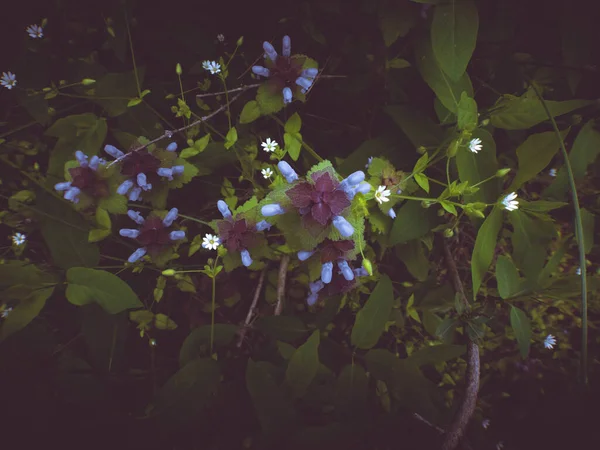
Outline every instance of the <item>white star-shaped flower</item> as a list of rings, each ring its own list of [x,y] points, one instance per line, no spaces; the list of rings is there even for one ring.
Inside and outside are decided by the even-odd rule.
[[[217,40],[220,42],[224,42],[225,38],[223,34],[218,34],[217,36]]]
[[[549,334],[544,340],[543,344],[546,349],[553,349],[554,345],[556,345],[556,341],[555,337],[551,334]]]
[[[557,173],[557,170],[555,168],[551,168],[549,171],[549,175],[552,177],[556,177]]]
[[[24,234],[17,232],[12,236],[12,240],[15,246],[20,246],[24,244],[26,240],[26,236]]]
[[[469,146],[470,151],[474,153],[478,153],[482,148],[481,142],[482,143],[481,139],[477,138],[475,138],[470,141]]]
[[[581,267],[578,267],[576,270],[576,274],[580,276],[582,272]]]
[[[31,25],[26,28],[26,32],[28,33],[31,38],[42,38],[43,36],[43,29],[41,26],[34,24],[35,25]]]
[[[485,429],[487,429],[490,425],[491,421],[488,419],[484,419],[483,421],[482,419],[481,426]]]
[[[367,161],[367,165],[366,163],[365,167],[367,170],[370,166],[372,162],[373,158],[374,157],[369,157]]]
[[[215,236],[211,234],[206,234],[203,238],[202,247],[209,250],[216,250],[220,244],[220,240],[218,236]]]
[[[390,200],[389,197],[391,195],[391,191],[390,190],[386,188],[387,187],[382,185],[377,188],[377,189],[374,195],[375,200],[379,203],[381,204]]]
[[[270,138],[267,138],[266,141],[262,142],[261,145],[264,151],[267,152],[273,152],[277,149],[278,143]]]
[[[0,312],[0,317],[2,318],[6,318],[13,309],[12,307],[7,307],[7,308],[1,311]]]
[[[504,206],[506,210],[511,211],[517,210],[518,208],[518,201],[514,200],[517,198],[517,193],[513,192],[509,194],[502,200],[502,205]]]
[[[216,74],[221,72],[221,68],[220,64],[215,61],[203,61],[202,66],[205,70],[210,71],[211,74]]]
[[[270,168],[264,168],[266,169],[262,169],[261,172],[264,178],[266,179],[270,178],[273,174],[273,170]]]
[[[9,71],[10,72],[4,72],[2,73],[2,77],[0,79],[0,84],[10,90],[11,89],[16,86],[17,82],[16,77],[16,75]]]

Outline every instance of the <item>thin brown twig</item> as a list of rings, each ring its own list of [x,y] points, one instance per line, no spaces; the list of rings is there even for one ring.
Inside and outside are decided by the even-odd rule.
[[[283,308],[283,303],[285,295],[285,287],[288,267],[290,259],[290,256],[286,254],[287,255],[283,255],[281,260],[278,274],[277,295],[277,302],[276,307],[274,313],[275,316],[281,315]]]
[[[477,344],[470,339],[467,344],[467,366],[465,379],[466,383],[466,389],[460,405],[444,435],[444,441],[442,446],[442,450],[454,450],[458,445],[465,431],[476,406],[480,377],[480,361],[479,348]],[[464,305],[466,311],[470,310],[470,305],[464,291],[464,288],[461,280],[453,257],[446,239],[443,242],[445,258],[454,287]]]
[[[267,268],[265,268],[261,273],[259,279],[257,287],[254,294],[253,300],[247,314],[244,324],[243,328],[239,331],[239,339],[237,343],[237,347],[240,348],[241,347],[249,326],[251,320],[255,312],[263,285]]]
[[[244,92],[253,88],[259,87],[262,83],[254,83],[256,84],[246,85],[226,91],[217,92],[215,93],[210,93],[198,94],[197,93],[196,98],[200,98],[213,96],[222,95],[226,93],[232,93],[240,91]]]

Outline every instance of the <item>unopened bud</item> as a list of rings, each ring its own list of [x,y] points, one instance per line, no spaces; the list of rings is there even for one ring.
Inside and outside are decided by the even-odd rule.
[[[373,269],[372,264],[369,259],[364,258],[362,262],[362,267],[366,270],[370,277],[371,276],[373,275]]]
[[[96,80],[87,78],[84,78],[81,82],[81,84],[87,86],[96,83]]]
[[[426,148],[424,146],[420,146],[417,148],[417,152],[420,154],[424,154],[426,152]]]
[[[481,126],[485,127],[486,126],[489,124],[490,120],[489,119],[485,119],[481,121]]]
[[[162,271],[162,275],[167,277],[174,276],[176,273],[177,272],[173,269],[167,269]]]
[[[509,173],[511,169],[509,168],[503,168],[505,169],[500,169],[497,171],[495,176],[499,178],[503,178],[505,176]]]
[[[244,37],[242,36],[237,40],[236,44],[238,47],[242,45],[244,41]]]
[[[444,237],[449,238],[453,236],[454,235],[454,231],[453,230],[448,228],[449,229],[445,229],[443,233]]]
[[[178,75],[182,75],[182,68],[179,62],[178,64],[177,62],[176,67],[176,74]]]

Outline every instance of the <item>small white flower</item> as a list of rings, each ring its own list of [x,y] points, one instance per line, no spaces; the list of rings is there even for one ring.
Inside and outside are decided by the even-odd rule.
[[[203,61],[202,66],[204,69],[211,72],[211,74],[216,74],[221,72],[221,66],[215,61],[210,61],[206,60],[208,61]]]
[[[482,143],[481,139],[477,138],[470,140],[469,147],[470,151],[474,153],[478,153],[482,148],[481,142]]]
[[[557,170],[555,168],[551,168],[549,171],[549,175],[552,177],[556,177],[557,173]]]
[[[218,34],[217,36],[217,40],[220,42],[224,42],[225,38],[223,34]]]
[[[391,191],[384,186],[379,186],[376,191],[374,195],[374,197],[378,203],[382,203],[387,202],[391,199],[387,198],[391,195]]]
[[[266,179],[270,178],[273,174],[273,172],[271,168],[264,168],[266,169],[262,169],[261,172],[264,178]]]
[[[517,198],[517,193],[513,192],[508,195],[502,200],[502,203],[506,210],[511,211],[517,210],[518,208],[518,201],[514,200]]]
[[[1,311],[0,313],[0,317],[5,318],[6,318],[13,309],[12,307],[7,307],[7,308]]]
[[[578,267],[576,270],[576,274],[580,276],[582,272],[581,269],[581,267]]]
[[[549,334],[544,340],[543,344],[546,349],[553,349],[554,345],[556,345],[556,341],[555,337],[551,334]]]
[[[17,232],[12,236],[12,240],[15,246],[20,246],[24,244],[26,240],[26,236],[24,234]]]
[[[206,234],[203,238],[202,247],[206,249],[212,250],[216,250],[220,244],[220,240],[218,236],[215,236],[211,234]]]
[[[374,157],[369,157],[366,165],[365,166],[365,167],[367,170],[370,166],[372,162],[373,158]]]
[[[0,79],[0,84],[10,90],[11,89],[17,84],[16,75],[9,71],[10,72],[4,72],[2,73],[2,77]]]
[[[31,25],[26,28],[26,32],[28,33],[31,38],[42,38],[43,36],[43,29],[41,26],[35,25]]]
[[[485,419],[481,421],[481,426],[485,429],[489,428],[491,421],[489,419]]]
[[[274,140],[271,140],[271,138],[267,138],[266,141],[261,143],[262,149],[266,152],[274,152],[279,144]]]
[[[505,442],[501,441],[497,443],[496,448],[498,450],[502,450],[504,447],[504,443]]]

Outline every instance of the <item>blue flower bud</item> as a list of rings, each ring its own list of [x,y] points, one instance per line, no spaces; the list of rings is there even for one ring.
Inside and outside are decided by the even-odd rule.
[[[321,279],[324,284],[329,284],[331,281],[333,273],[333,263],[331,262],[327,262],[322,264],[321,275]]]
[[[134,239],[138,237],[140,233],[140,231],[136,229],[121,229],[120,228],[119,233],[121,236]]]
[[[283,99],[284,104],[288,104],[292,102],[292,92],[290,88],[288,87],[286,87],[282,89]]]
[[[282,44],[282,55],[289,58],[291,55],[291,41],[290,37],[286,35],[286,36],[283,37]]]
[[[176,208],[172,208],[167,214],[163,220],[162,222],[165,227],[170,227],[175,219],[177,218],[178,214],[178,209]]]
[[[365,176],[364,172],[358,171],[343,179],[338,188],[342,190],[352,199],[356,193],[355,186],[359,185],[364,180]]]
[[[225,202],[226,201],[220,200],[217,202],[217,206],[224,219],[228,219],[232,217],[232,214],[229,208]]]
[[[364,277],[369,275],[369,274],[366,269],[362,268],[357,268],[353,270],[354,273],[356,277]]]
[[[266,230],[270,230],[270,229],[272,225],[268,222],[266,220],[262,220],[256,224],[256,231],[260,232]]]
[[[371,189],[371,187],[370,183],[366,182],[361,182],[355,189],[355,193],[361,193],[364,195],[368,193]]]
[[[171,142],[166,148],[167,151],[172,152],[176,151],[178,146],[176,142]]]
[[[318,300],[318,294],[312,294],[307,297],[306,301],[309,306],[314,306]]]
[[[71,182],[62,182],[58,183],[54,186],[55,190],[60,191],[65,191],[71,188]]]
[[[185,231],[177,230],[179,231],[174,231],[170,232],[169,237],[171,241],[181,240],[185,238],[187,236],[186,235]]]
[[[263,48],[265,52],[267,57],[272,61],[275,62],[277,58],[277,53],[274,48],[270,43],[265,41],[263,44]]]
[[[363,171],[356,171],[346,178],[347,179],[350,186],[354,186],[364,181],[365,177],[365,175]]]
[[[354,233],[354,229],[350,223],[342,216],[335,216],[332,221],[333,226],[337,229],[342,237],[350,237]]]
[[[325,285],[322,280],[318,280],[312,283],[309,283],[309,288],[311,293],[314,294],[315,294],[322,290],[325,286]]]
[[[180,175],[184,173],[184,169],[185,169],[184,165],[176,165],[178,166],[174,166],[171,168],[173,175]]]
[[[147,183],[147,178],[145,174],[140,172],[137,176],[137,184],[145,191],[151,190],[152,186],[151,184]]]
[[[396,214],[393,208],[390,208],[387,213],[390,218],[394,219],[396,218]]]
[[[285,210],[278,204],[267,204],[269,205],[265,205],[261,208],[261,212],[263,216],[267,217],[271,217],[277,215],[284,214]]]
[[[402,193],[402,189],[398,189],[396,193],[397,194],[401,194]]]
[[[146,248],[142,247],[143,248],[139,248],[135,251],[129,256],[128,261],[129,263],[133,263],[137,261],[145,255],[147,251]]]
[[[116,159],[117,159],[124,156],[124,154],[122,151],[111,145],[107,145],[104,147],[104,151]]]
[[[71,201],[74,203],[78,203],[79,201],[80,200],[76,197],[82,192],[79,188],[75,187],[71,187],[70,189],[65,192],[64,197],[66,200]]]
[[[316,68],[308,68],[310,69],[305,69],[301,72],[301,76],[307,78],[315,78],[318,74],[318,69]]]
[[[88,167],[88,157],[82,151],[78,150],[75,153],[75,157],[81,167]]]
[[[139,225],[140,225],[144,224],[145,220],[141,215],[140,213],[132,210],[128,210],[127,214],[129,218]]]
[[[241,251],[241,254],[242,264],[247,267],[251,265],[253,261],[248,251],[248,250],[245,249]]]
[[[347,281],[350,281],[354,279],[354,273],[350,267],[349,266],[347,261],[343,260],[338,262],[338,267],[342,273],[342,274]]]
[[[311,257],[315,252],[316,251],[299,251],[297,254],[297,256],[300,261],[304,261]]]
[[[277,166],[281,174],[285,177],[287,182],[291,184],[299,178],[297,174],[294,170],[288,163],[284,161],[280,161]]]
[[[90,160],[89,162],[89,166],[92,170],[96,171],[98,168],[101,162],[101,160],[98,156],[94,155]]]
[[[137,201],[140,197],[142,190],[141,188],[136,186],[131,189],[129,193],[128,198],[131,201]]]
[[[165,177],[169,179],[169,181],[173,180],[173,172],[171,168],[158,168],[156,174],[162,177]]]
[[[266,68],[261,66],[253,66],[252,68],[252,72],[257,75],[265,77],[269,77],[270,75],[270,73],[269,69]]]
[[[133,187],[134,183],[131,179],[126,179],[117,189],[117,193],[121,195],[124,195]]]
[[[303,88],[305,89],[303,90],[308,90],[311,86],[312,85],[312,81],[309,79],[302,77],[298,77],[295,81],[295,83]]]

